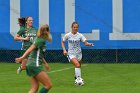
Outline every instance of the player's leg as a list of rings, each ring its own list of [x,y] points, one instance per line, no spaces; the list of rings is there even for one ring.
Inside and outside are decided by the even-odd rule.
[[[46,72],[42,71],[37,75],[35,77],[36,79],[44,85],[44,86],[40,91],[39,93],[46,93],[51,89],[52,85],[51,81]]]
[[[75,68],[75,79],[79,77],[81,77],[81,65],[80,61],[82,58],[82,54],[80,53],[74,55],[70,55],[71,62],[74,64]]]
[[[27,58],[23,59],[25,60],[22,60],[21,64],[18,68],[17,70],[17,74],[20,74],[22,70],[25,70],[26,68]],[[24,54],[26,50],[22,50],[20,52],[22,56]]]
[[[26,70],[26,64],[28,60],[27,58],[23,60],[22,63],[22,70]]]
[[[80,66],[81,68],[80,64],[76,58],[72,58],[71,61],[72,63],[75,67],[75,79],[79,77],[81,77],[81,71]]]
[[[37,93],[39,87],[39,83],[38,80],[33,77],[30,77],[31,87],[30,91],[27,93]]]
[[[26,64],[28,60],[27,58],[26,58],[22,60],[21,64],[18,68],[17,70],[17,74],[20,74],[22,70],[25,70],[26,68]]]

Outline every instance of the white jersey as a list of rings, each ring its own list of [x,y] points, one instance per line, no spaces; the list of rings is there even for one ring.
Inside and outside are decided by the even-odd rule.
[[[77,32],[76,34],[72,34],[72,32],[70,32],[66,34],[65,35],[63,38],[64,43],[67,39],[68,41],[68,54],[72,54],[79,53],[81,52],[80,41],[85,42],[86,40],[86,39],[81,33]]]

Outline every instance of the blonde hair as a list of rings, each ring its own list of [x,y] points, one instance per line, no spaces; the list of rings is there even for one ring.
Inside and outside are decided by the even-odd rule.
[[[50,33],[49,32],[49,27],[46,23],[45,25],[42,25],[38,31],[37,33],[37,37],[41,37],[47,39],[48,38]]]

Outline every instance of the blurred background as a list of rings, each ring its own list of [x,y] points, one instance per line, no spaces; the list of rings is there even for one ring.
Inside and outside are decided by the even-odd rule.
[[[81,46],[83,50],[83,62],[88,63],[140,63],[140,53],[139,55],[140,49],[140,26],[139,22],[140,18],[140,4],[139,0],[0,0],[0,57],[0,62],[4,62],[13,63],[16,57],[20,57],[21,41],[14,41],[13,37],[19,29],[17,18],[27,16],[32,16],[34,21],[33,26],[38,29],[42,24],[49,24],[51,32],[53,39],[53,43],[46,43],[47,49],[45,58],[50,62],[55,62],[68,63],[67,59],[63,55],[61,45],[61,39],[64,34],[71,31],[71,25],[73,21],[77,21],[79,24],[79,32],[85,36],[89,42],[94,43],[95,47],[86,47],[81,42]]]

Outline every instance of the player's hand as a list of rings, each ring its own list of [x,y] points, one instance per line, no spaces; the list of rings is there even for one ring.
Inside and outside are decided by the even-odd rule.
[[[15,61],[17,63],[21,63],[23,59],[22,57],[18,57],[20,58],[16,58]]]
[[[89,46],[94,46],[94,44],[93,43],[89,43]]]
[[[47,65],[45,65],[46,70],[49,71],[50,71],[50,67]]]
[[[83,43],[87,46],[94,46],[94,44],[92,43],[90,43],[86,41]]]
[[[49,38],[47,38],[49,42],[52,42],[52,36],[49,32],[48,37]]]
[[[27,37],[24,38],[24,40],[29,40],[31,38],[27,36]]]
[[[50,71],[50,67],[49,66],[47,61],[46,63],[46,59],[44,65],[47,71]]]
[[[64,50],[63,53],[66,57],[68,54],[66,50]]]

